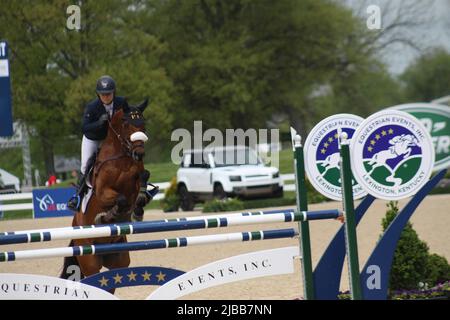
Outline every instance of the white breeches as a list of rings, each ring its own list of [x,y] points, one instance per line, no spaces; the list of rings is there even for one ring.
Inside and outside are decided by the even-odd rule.
[[[98,148],[101,145],[102,141],[91,140],[87,138],[83,135],[83,137],[81,147],[81,169],[80,169],[82,174],[85,174],[86,166],[89,159],[95,152]]]

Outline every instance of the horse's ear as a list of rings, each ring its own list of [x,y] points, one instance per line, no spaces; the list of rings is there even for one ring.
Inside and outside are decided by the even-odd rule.
[[[145,109],[148,105],[149,101],[149,98],[146,98],[141,104],[137,106],[137,109],[142,113],[143,113]]]

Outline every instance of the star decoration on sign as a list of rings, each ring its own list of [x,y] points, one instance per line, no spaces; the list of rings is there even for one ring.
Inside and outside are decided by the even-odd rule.
[[[104,277],[101,278],[103,279],[98,280],[100,283],[102,288],[104,286],[108,286],[108,283],[109,279],[107,279]]]
[[[142,276],[144,281],[150,281],[151,273],[148,273],[146,270],[145,273],[140,276]]]
[[[163,281],[165,281],[165,276],[167,276],[160,271],[159,274],[156,275],[156,276],[158,280],[158,282]]]
[[[123,276],[120,276],[117,272],[116,275],[113,277],[115,284],[120,283],[122,283],[122,280]]]
[[[325,154],[327,150],[328,147],[332,145],[331,144],[334,140],[332,136],[331,135],[323,145],[323,148],[320,150],[321,154]],[[338,135],[337,133],[333,136],[337,139]]]
[[[136,281],[136,278],[137,274],[132,271],[131,272],[131,273],[127,275],[129,279],[129,281]]]
[[[370,142],[371,146],[367,147],[367,149],[370,153],[374,149],[373,146],[375,146],[377,141],[381,139],[381,137],[382,136],[390,135],[394,133],[394,130],[391,128],[387,130],[389,131],[383,130],[381,132],[381,136],[378,133],[375,136],[375,141],[374,139],[370,140]]]

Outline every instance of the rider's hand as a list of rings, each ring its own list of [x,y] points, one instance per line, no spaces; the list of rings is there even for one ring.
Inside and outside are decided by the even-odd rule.
[[[106,123],[108,120],[108,114],[104,113],[106,114],[102,114],[99,119],[100,122],[102,123]]]

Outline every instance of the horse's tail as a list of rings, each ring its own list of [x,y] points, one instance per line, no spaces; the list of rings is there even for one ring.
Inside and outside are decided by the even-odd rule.
[[[68,270],[68,268],[72,266],[76,266],[79,268],[79,264],[77,258],[74,256],[70,256],[72,257],[65,257],[64,260],[63,267],[60,276],[60,278],[64,279],[68,279],[74,272],[74,270]],[[68,246],[73,246],[73,240],[72,239]],[[78,274],[82,275],[81,274],[81,270],[79,269],[78,269]]]

